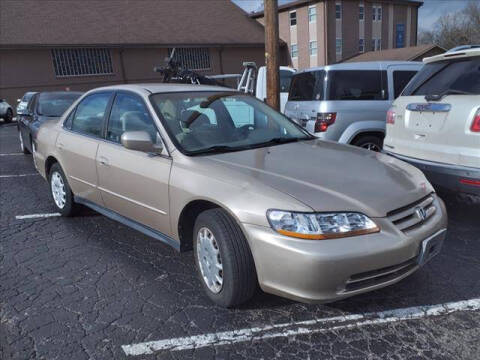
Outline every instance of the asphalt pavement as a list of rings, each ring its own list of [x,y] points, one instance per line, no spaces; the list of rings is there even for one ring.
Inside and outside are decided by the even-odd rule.
[[[447,204],[449,223],[447,239],[442,252],[422,269],[393,286],[327,305],[307,305],[258,292],[252,301],[240,308],[229,310],[214,306],[204,294],[195,271],[192,252],[179,253],[157,241],[87,209],[75,218],[56,217],[47,183],[35,171],[31,155],[21,154],[15,125],[0,125],[0,359],[188,359],[480,359],[480,206],[460,201],[451,194],[440,194]]]

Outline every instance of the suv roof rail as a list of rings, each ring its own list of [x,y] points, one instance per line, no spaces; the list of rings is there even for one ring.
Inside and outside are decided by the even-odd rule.
[[[480,45],[460,45],[462,46],[458,46],[450,49],[445,53],[449,53],[463,50],[476,48],[480,48]]]

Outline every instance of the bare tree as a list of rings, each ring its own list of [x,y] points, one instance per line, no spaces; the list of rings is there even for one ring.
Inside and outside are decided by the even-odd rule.
[[[466,4],[464,9],[458,11],[452,14],[447,14],[440,17],[434,25],[433,30],[429,31],[422,30],[419,34],[419,44],[429,44],[434,43],[444,48],[449,49],[460,45],[471,44],[480,44],[480,2],[472,1]]]

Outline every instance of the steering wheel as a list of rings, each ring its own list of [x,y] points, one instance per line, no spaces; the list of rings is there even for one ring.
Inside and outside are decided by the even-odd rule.
[[[239,133],[244,137],[247,137],[249,131],[251,131],[255,129],[254,125],[250,124],[245,124],[247,125],[243,125],[236,129],[240,132]]]

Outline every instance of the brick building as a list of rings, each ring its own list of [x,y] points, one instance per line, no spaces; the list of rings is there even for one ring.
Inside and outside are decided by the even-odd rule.
[[[279,7],[279,30],[281,39],[288,44],[292,66],[301,69],[335,63],[367,51],[372,51],[413,46],[417,45],[418,9],[424,1],[410,0],[298,0],[286,4]],[[257,19],[260,23],[264,23],[264,12],[251,13],[251,17]]]

